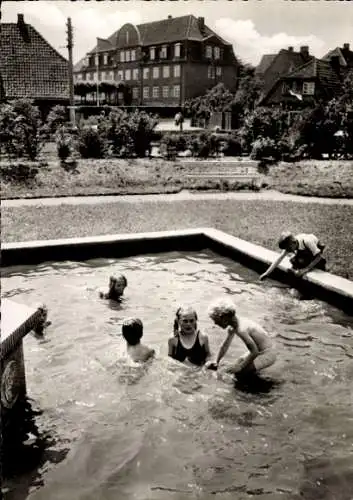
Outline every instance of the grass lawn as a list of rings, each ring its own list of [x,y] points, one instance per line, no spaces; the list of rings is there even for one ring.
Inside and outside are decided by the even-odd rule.
[[[295,232],[314,232],[327,246],[326,254],[330,271],[353,281],[353,207],[344,205],[302,204],[293,202],[218,200],[192,200],[190,201],[126,202],[106,203],[91,205],[69,205],[30,207],[2,207],[2,242],[11,242],[41,239],[50,239],[109,234],[165,230],[205,226],[217,228],[236,236],[264,246],[276,250],[276,241],[280,233],[287,228]]]

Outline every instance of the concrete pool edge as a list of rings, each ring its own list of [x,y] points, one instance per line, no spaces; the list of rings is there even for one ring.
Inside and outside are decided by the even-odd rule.
[[[263,272],[278,255],[278,253],[228,234],[213,228],[196,228],[179,230],[121,234],[66,239],[33,241],[14,243],[6,243],[2,245],[2,266],[24,265],[56,260],[82,260],[101,257],[119,257],[147,253],[155,253],[177,250],[200,250],[208,248],[221,254],[225,254],[243,263],[259,272]],[[273,277],[302,291],[310,293],[345,310],[351,315],[353,310],[353,282],[344,278],[322,271],[313,271],[300,279],[296,278],[288,272],[290,268],[289,260],[285,259],[274,273]]]

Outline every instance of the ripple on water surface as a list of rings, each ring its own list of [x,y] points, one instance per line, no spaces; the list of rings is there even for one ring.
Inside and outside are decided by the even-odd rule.
[[[282,285],[273,282],[259,283],[257,274],[211,252],[173,253],[120,259],[97,259],[81,263],[65,262],[3,270],[3,295],[28,305],[40,302],[48,303],[52,325],[48,328],[46,343],[29,336],[25,340],[26,369],[28,392],[43,412],[35,418],[40,431],[51,435],[50,451],[66,450],[60,461],[49,458],[33,472],[7,480],[7,498],[12,500],[33,499],[146,499],[222,498],[252,498],[257,495],[267,499],[322,498],[348,499],[351,494],[353,457],[352,392],[352,318],[317,300],[299,301]],[[240,315],[248,316],[262,324],[276,340],[278,359],[261,380],[237,386],[229,377],[176,363],[167,357],[167,340],[171,333],[176,308],[182,303],[191,302],[199,313],[199,328],[209,336],[212,351],[216,352],[224,338],[224,332],[212,325],[205,313],[210,300],[225,293],[233,299]],[[123,318],[136,315],[144,321],[144,341],[157,350],[156,360],[144,366],[137,366],[126,360],[121,328]],[[98,288],[105,286],[110,274],[125,273],[129,283],[123,301],[116,305],[98,299]],[[244,346],[235,339],[227,356],[235,357],[244,352]]]

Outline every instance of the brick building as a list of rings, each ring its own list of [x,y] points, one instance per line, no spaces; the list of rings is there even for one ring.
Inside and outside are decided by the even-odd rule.
[[[41,110],[45,114],[55,104],[69,105],[69,92],[68,61],[62,56],[30,25],[25,22],[23,14],[18,14],[17,23],[2,23],[0,31],[0,102],[23,98],[32,100]]]
[[[221,82],[231,90],[235,90],[237,83],[238,63],[233,51],[232,45],[224,40],[206,25],[203,17],[196,18],[193,14],[175,18],[169,17],[163,20],[138,25],[126,24],[107,39],[98,38],[96,46],[74,67],[75,83],[83,82],[94,83],[100,82],[111,83],[118,87],[117,96],[117,104],[150,106],[155,107],[180,107],[188,99],[205,94],[207,90]]]

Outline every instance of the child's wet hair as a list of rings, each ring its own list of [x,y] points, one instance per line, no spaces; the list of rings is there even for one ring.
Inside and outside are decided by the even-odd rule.
[[[233,302],[229,299],[226,299],[222,298],[217,300],[210,305],[208,309],[208,313],[209,315],[212,319],[216,318],[229,317],[234,316],[236,313],[236,308]]]
[[[279,248],[283,250],[287,248],[289,243],[293,238],[294,237],[293,233],[289,231],[286,231],[281,233],[278,243]]]
[[[127,343],[132,346],[137,345],[140,341],[143,335],[143,325],[142,321],[138,318],[129,318],[123,321],[122,328],[122,334]]]
[[[196,311],[190,306],[182,306],[177,309],[174,321],[173,327],[173,331],[175,336],[178,335],[179,329],[179,321],[182,314],[188,311],[193,313],[197,322],[198,318]]]
[[[119,276],[115,276],[111,275],[109,279],[109,285],[110,287],[114,286],[114,284],[121,281],[123,282],[125,287],[127,286],[127,278],[122,274],[117,275]]]

